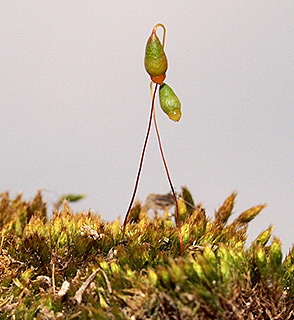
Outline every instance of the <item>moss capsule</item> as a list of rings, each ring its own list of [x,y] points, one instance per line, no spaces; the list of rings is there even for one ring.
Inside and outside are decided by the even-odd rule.
[[[176,122],[180,120],[181,116],[181,104],[178,98],[174,92],[171,88],[171,87],[164,83],[163,82],[160,86],[159,94],[161,109],[167,114],[171,120],[176,121]]]
[[[145,68],[147,72],[150,76],[152,81],[156,83],[161,84],[164,80],[166,76],[165,74],[168,66],[167,59],[162,45],[159,39],[156,34],[156,29],[153,29],[152,33],[148,40],[146,45],[145,56]]]

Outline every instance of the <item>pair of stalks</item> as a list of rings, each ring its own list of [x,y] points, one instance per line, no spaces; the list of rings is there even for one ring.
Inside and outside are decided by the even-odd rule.
[[[181,250],[181,255],[183,255],[183,242],[181,232],[178,203],[177,198],[169,172],[165,158],[156,119],[155,108],[155,99],[156,93],[159,87],[159,95],[161,108],[169,117],[172,121],[179,121],[181,117],[181,104],[178,98],[173,91],[164,81],[166,77],[167,63],[167,59],[164,50],[166,30],[163,24],[157,24],[153,29],[151,35],[147,41],[145,57],[145,68],[151,79],[150,87],[151,95],[151,107],[147,130],[142,151],[138,170],[133,192],[125,218],[123,227],[122,237],[124,241],[127,222],[136,194],[143,165],[144,158],[149,137],[152,121],[153,120],[155,127],[157,138],[162,159],[167,177],[174,200],[175,204],[176,222],[180,244]],[[156,32],[158,27],[162,27],[163,31],[163,38],[162,45],[158,38]],[[153,93],[153,83],[155,83],[155,88]]]

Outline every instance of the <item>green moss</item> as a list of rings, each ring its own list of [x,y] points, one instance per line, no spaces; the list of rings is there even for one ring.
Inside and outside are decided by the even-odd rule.
[[[92,212],[74,214],[66,202],[59,211],[55,211],[50,222],[44,215],[46,210],[40,191],[31,203],[23,200],[19,194],[15,199],[10,199],[7,193],[1,195],[0,202],[1,245],[0,256],[0,319],[131,319],[154,319],[167,318],[190,319],[234,319],[247,318],[264,319],[264,315],[271,311],[272,316],[286,317],[293,308],[294,251],[292,248],[283,262],[280,240],[276,237],[270,240],[274,227],[270,226],[257,237],[250,247],[246,249],[247,230],[248,224],[265,206],[254,207],[241,213],[232,223],[228,223],[228,217],[232,214],[236,193],[229,196],[217,212],[214,219],[207,217],[205,209],[195,204],[189,190],[185,188],[181,197],[185,206],[182,206],[182,231],[184,243],[184,256],[180,258],[180,251],[177,230],[169,219],[156,215],[152,220],[138,202],[132,211],[126,231],[125,241],[121,243],[122,233],[119,219],[113,222],[106,222]],[[70,284],[65,292],[61,290],[65,280]],[[271,309],[270,305],[275,305],[275,310]]]

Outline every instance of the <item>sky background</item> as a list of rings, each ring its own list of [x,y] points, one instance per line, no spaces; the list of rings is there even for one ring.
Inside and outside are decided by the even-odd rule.
[[[25,199],[32,199],[39,188],[44,189],[43,194],[49,206],[63,193],[82,193],[87,196],[84,200],[72,206],[75,211],[92,209],[108,221],[124,218],[133,189],[147,124],[150,107],[149,77],[143,68],[145,45],[154,25],[162,22],[167,29],[165,50],[169,61],[166,83],[174,89],[182,103],[182,120],[178,123],[171,122],[156,104],[158,122],[167,161],[176,191],[181,192],[181,186],[189,187],[196,203],[201,202],[211,217],[229,194],[238,191],[233,218],[246,209],[261,203],[269,205],[249,226],[249,243],[270,224],[276,225],[274,234],[282,239],[284,254],[294,242],[294,164],[293,135],[294,75],[294,1],[164,1],[113,1],[18,1],[8,0],[0,3],[0,192],[9,191],[13,198],[22,190]],[[136,199],[144,201],[149,193],[168,193],[169,189],[159,152],[153,126]]]

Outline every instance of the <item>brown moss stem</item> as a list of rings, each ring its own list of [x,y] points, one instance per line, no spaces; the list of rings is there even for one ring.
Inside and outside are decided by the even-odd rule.
[[[175,204],[176,217],[176,221],[178,232],[179,239],[181,248],[181,256],[183,256],[183,242],[181,232],[178,203],[177,197],[175,193],[173,185],[169,172],[167,164],[165,158],[161,141],[159,130],[157,124],[155,110],[155,108],[153,108],[153,119],[157,136],[157,138],[161,155],[162,160],[163,162],[167,177],[170,187],[172,193],[174,198]]]
[[[151,126],[152,122],[153,110],[154,108],[155,94],[157,90],[158,86],[158,84],[156,84],[153,97],[152,98],[151,108],[148,125],[144,143],[141,155],[141,157],[138,171],[133,192],[125,218],[123,226],[122,239],[123,241],[125,236],[125,231],[128,218],[130,212],[134,201],[139,183],[139,181],[142,169],[144,158],[147,145],[150,133]]]

